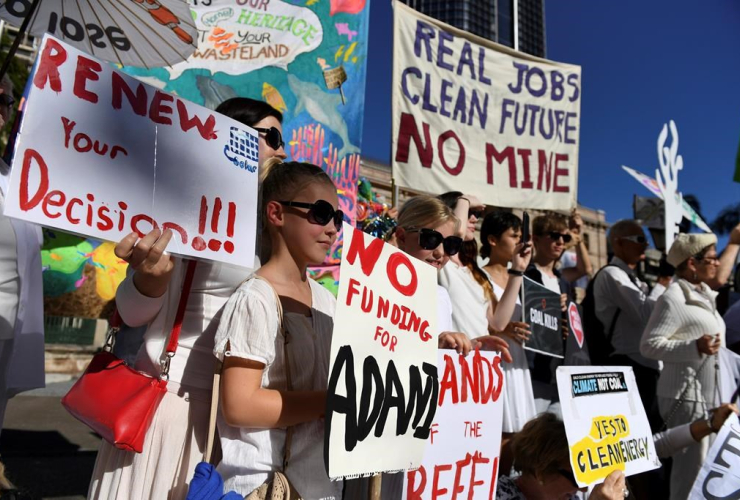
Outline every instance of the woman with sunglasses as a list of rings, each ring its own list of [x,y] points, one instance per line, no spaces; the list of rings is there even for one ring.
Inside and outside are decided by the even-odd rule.
[[[103,440],[99,451],[88,494],[89,498],[184,498],[196,464],[201,460],[208,425],[213,367],[213,339],[218,323],[218,314],[232,293],[249,274],[249,269],[213,262],[202,261],[197,264],[185,311],[176,355],[170,361],[168,391],[159,406],[147,433],[143,452],[139,454],[118,449]],[[165,250],[172,236],[171,231],[154,230],[139,241],[135,232],[129,235],[116,246],[115,255],[129,263],[127,277],[117,289],[116,304],[123,321],[130,326],[147,326],[143,343],[136,358],[135,368],[153,375],[160,375],[166,341],[171,331],[189,261],[172,257]],[[215,110],[246,125],[269,131],[259,133],[259,165],[269,157],[286,158],[281,140],[276,142],[273,130],[281,131],[282,114],[266,103],[246,98],[233,98],[224,102]]]
[[[293,162],[283,163],[271,158],[265,165],[266,175],[262,184],[262,216],[267,237],[271,240],[272,254],[259,270],[238,287],[225,306],[215,338],[214,354],[223,362],[220,411],[218,426],[223,457],[218,469],[224,479],[224,491],[234,490],[245,497],[274,476],[275,471],[282,471],[304,499],[341,499],[343,482],[328,479],[323,460],[324,426],[322,417],[325,409],[333,319],[336,301],[332,294],[308,276],[307,267],[323,262],[341,227],[344,213],[337,209],[338,200],[336,187],[326,173],[315,165]],[[287,467],[283,468],[283,457],[287,458]]]
[[[716,293],[706,284],[716,278],[720,264],[716,249],[717,237],[712,234],[679,234],[668,252],[667,262],[676,268],[674,281],[656,303],[641,339],[640,352],[645,357],[663,362],[657,385],[657,398],[661,416],[669,428],[701,418],[706,419],[710,411],[720,405],[720,376],[719,349],[725,347],[725,324],[716,307]],[[705,460],[713,439],[708,439],[694,444],[672,455],[673,461],[670,485],[672,499],[687,498],[695,479]]]
[[[514,438],[513,445],[515,474],[501,476],[498,480],[496,500],[567,500],[574,499],[577,492],[587,490],[577,485],[570,463],[570,452],[564,424],[555,414],[544,413],[528,422]],[[589,496],[589,500],[624,500],[626,488],[625,475],[620,471],[615,471],[607,477],[603,483],[596,486]]]

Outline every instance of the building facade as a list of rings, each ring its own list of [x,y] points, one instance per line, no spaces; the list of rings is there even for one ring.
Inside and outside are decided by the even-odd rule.
[[[409,6],[422,13],[463,30],[490,40],[514,48],[515,17],[518,17],[518,27],[519,51],[540,57],[546,57],[544,0],[493,0],[401,0]],[[515,4],[518,16],[514,16]]]

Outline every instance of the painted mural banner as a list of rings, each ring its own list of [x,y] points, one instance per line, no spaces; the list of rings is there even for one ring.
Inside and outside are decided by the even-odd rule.
[[[366,71],[369,0],[191,0],[191,9],[198,32],[199,49],[186,61],[171,68],[146,69],[126,67],[125,71],[165,90],[212,109],[227,99],[238,96],[264,100],[283,113],[285,148],[290,160],[311,162],[324,168],[338,187],[340,207],[354,222],[360,161]],[[341,257],[341,233],[325,264],[330,267],[317,272],[323,283],[336,292],[338,267]],[[341,86],[334,87],[335,75],[343,75]]]
[[[713,500],[738,498],[740,490],[740,472],[736,466],[740,460],[740,422],[736,414],[731,414],[717,434],[693,486],[689,498],[691,500]]]
[[[503,401],[499,398],[503,389],[504,377],[500,353],[475,351],[465,357],[452,350],[438,350],[438,370],[441,375],[437,413],[424,454],[422,465],[417,469],[406,473],[403,498],[407,500],[418,500],[439,498],[495,498],[501,440]]]
[[[363,476],[383,472],[399,472],[419,467],[435,416],[440,388],[437,365],[437,278],[435,269],[409,256],[395,247],[344,223],[345,247],[340,270],[341,274],[332,340],[325,420],[325,458],[328,475],[333,479]]]
[[[581,88],[581,70],[579,66],[550,61],[520,53],[455,28],[418,13],[400,2],[395,2],[392,137],[392,162],[395,179],[399,185],[436,194],[455,190],[477,195],[484,203],[497,206],[565,210],[576,206],[577,189]]]
[[[255,131],[233,120],[145,84],[50,36],[46,36],[42,43],[15,152],[5,211],[7,216],[81,235],[114,242],[135,230],[141,237],[155,227],[172,230],[174,235],[167,250],[175,254],[251,267],[255,252],[257,208],[257,136]],[[209,182],[203,182],[203,164],[209,167]]]
[[[559,366],[556,373],[558,390],[570,451],[570,460],[576,481],[580,487],[601,483],[612,471],[621,470],[627,476],[658,468],[661,464],[656,453],[653,437],[637,387],[632,367],[616,366]]]

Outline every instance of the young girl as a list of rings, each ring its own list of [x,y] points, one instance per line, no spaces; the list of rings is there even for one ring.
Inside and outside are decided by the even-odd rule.
[[[218,469],[225,479],[224,489],[247,495],[271,478],[276,471],[282,471],[304,499],[341,498],[343,483],[329,481],[323,462],[324,432],[323,416],[325,407],[333,317],[336,302],[334,296],[307,276],[307,267],[321,263],[334,242],[343,220],[334,183],[320,168],[311,164],[268,160],[265,165],[267,172],[262,185],[262,212],[265,234],[271,245],[271,256],[258,272],[239,287],[226,304],[215,339],[214,354],[223,361],[220,414],[218,421],[223,457]],[[288,459],[287,468],[283,471],[283,457]],[[283,315],[281,325],[279,310],[282,306]]]
[[[536,416],[536,411],[528,362],[522,345],[528,338],[530,332],[527,324],[522,322],[521,304],[518,299],[512,312],[510,324],[501,335],[507,337],[513,361],[503,365],[506,381],[502,396],[503,402],[502,450],[500,472],[508,475],[513,459],[509,443],[513,435],[521,430],[524,424]],[[520,285],[521,278],[509,273],[508,264],[515,260],[511,268],[513,273],[520,273],[525,270],[529,262],[529,255],[521,259],[519,252],[521,248],[521,221],[515,214],[500,211],[487,214],[481,226],[481,256],[490,260],[483,270],[489,277],[496,298],[500,300],[515,278]],[[499,303],[493,306],[504,307]]]

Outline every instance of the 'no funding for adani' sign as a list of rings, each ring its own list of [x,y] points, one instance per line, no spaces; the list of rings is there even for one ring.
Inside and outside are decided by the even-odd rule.
[[[394,37],[393,124],[393,162],[394,174],[399,184],[434,193],[455,190],[477,194],[485,203],[500,206],[548,209],[569,209],[576,203],[581,85],[581,67],[546,60],[520,53],[457,29],[420,14],[403,4],[396,3]]]

